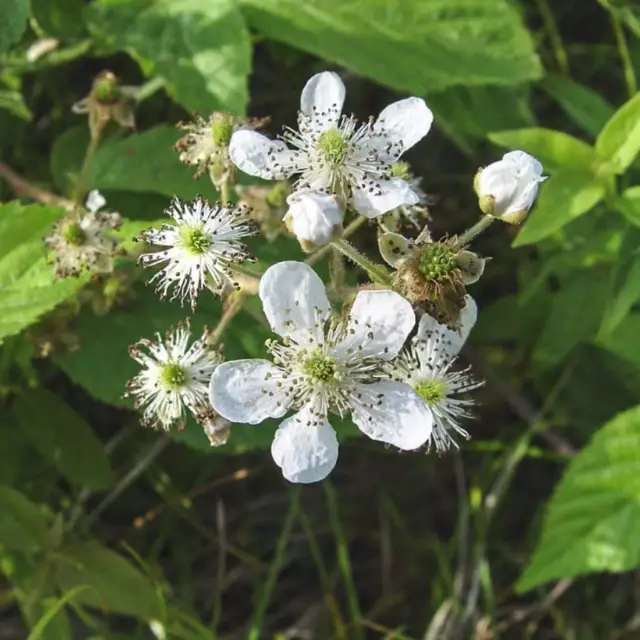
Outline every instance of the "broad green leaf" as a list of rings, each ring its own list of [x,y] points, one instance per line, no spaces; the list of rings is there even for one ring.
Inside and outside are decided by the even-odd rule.
[[[27,21],[29,17],[30,9],[29,0],[2,0],[0,7],[0,53],[7,51],[11,45],[18,41],[24,32],[26,28]]]
[[[549,368],[558,364],[579,343],[594,338],[604,311],[609,285],[609,272],[605,269],[585,269],[571,276],[553,296],[552,306],[534,352],[533,359],[540,367]]]
[[[535,157],[543,164],[545,171],[556,172],[565,168],[575,168],[590,171],[594,170],[597,162],[597,157],[593,148],[584,142],[563,132],[537,127],[525,128],[527,129],[507,130],[490,133],[488,137],[494,143],[509,149],[518,149],[526,151]]]
[[[32,116],[31,112],[25,103],[22,95],[19,91],[11,89],[13,90],[0,90],[0,109],[4,109],[21,119],[27,121],[31,120]]]
[[[395,89],[421,95],[457,85],[514,84],[538,77],[541,69],[529,34],[523,25],[517,10],[505,0],[393,0],[306,0],[241,0],[241,6],[251,25],[272,39],[281,41],[346,67]]]
[[[596,143],[596,150],[603,160],[609,163],[612,172],[622,174],[629,166],[640,151],[640,92],[615,112],[597,138]]]
[[[92,588],[77,592],[74,602],[101,609],[108,614],[120,613],[136,616],[144,620],[163,619],[163,607],[155,588],[149,579],[140,572],[129,560],[95,542],[79,542],[62,547],[56,555],[55,581],[63,593],[80,586],[87,586]]]
[[[48,522],[46,514],[36,505],[19,492],[6,486],[0,486],[0,530],[0,545],[10,550],[29,551],[35,551],[45,546],[47,542]]]
[[[169,197],[176,195],[189,200],[199,193],[211,200],[217,199],[218,194],[205,175],[198,181],[194,180],[194,171],[179,162],[178,155],[173,148],[181,133],[174,127],[162,125],[141,133],[107,139],[98,149],[93,162],[90,183],[92,189],[129,191],[139,193],[157,193]],[[51,172],[58,187],[65,191],[69,191],[73,182],[72,177],[79,172],[88,141],[88,131],[83,125],[66,131],[56,140],[51,157]],[[154,217],[163,214],[161,209],[155,212]],[[143,212],[143,217],[149,217],[148,212]]]
[[[517,589],[522,592],[549,581],[597,571],[626,571],[640,566],[640,537],[638,533],[640,526],[640,406],[618,415],[602,427],[589,444],[569,465],[549,504],[540,540],[529,565],[517,584]]]
[[[555,74],[546,74],[540,81],[540,85],[560,106],[571,119],[585,131],[596,137],[615,111],[614,107],[599,94],[567,77]]]
[[[640,369],[640,340],[637,339],[640,334],[640,313],[630,313],[610,334],[602,336],[599,340],[599,343],[623,359],[634,364]]]
[[[198,111],[205,115],[215,109],[227,109],[237,114],[244,113],[248,99],[247,78],[251,68],[251,46],[249,34],[235,0],[132,0],[125,2],[121,0],[98,0],[90,5],[87,14],[89,28],[101,43],[115,50],[131,51],[137,57],[152,63],[155,73],[167,79],[177,99],[189,109]]]
[[[625,189],[615,203],[618,209],[630,223],[637,227],[640,227],[640,186],[636,186]]]
[[[54,280],[51,266],[47,264],[42,239],[50,230],[54,222],[65,213],[63,209],[40,205],[32,205],[24,206],[17,202],[0,205],[0,339],[16,333],[38,320],[41,316],[72,295],[85,282],[86,278]]]
[[[84,31],[84,24],[82,15],[84,4],[81,0],[31,0],[31,5],[33,13],[40,27],[49,35],[62,39],[76,38],[82,35]]]
[[[555,233],[571,221],[592,209],[605,195],[605,185],[589,172],[572,169],[566,169],[558,172],[541,186],[540,193],[538,200],[513,243],[513,247],[535,243]]]
[[[28,391],[19,396],[12,407],[11,415],[13,420],[29,437],[38,451],[72,482],[83,485],[94,490],[105,489],[113,483],[113,475],[102,445],[84,419],[62,400],[46,389]]]

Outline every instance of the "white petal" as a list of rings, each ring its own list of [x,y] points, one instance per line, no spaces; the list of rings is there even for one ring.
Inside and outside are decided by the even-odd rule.
[[[378,239],[378,245],[381,256],[391,267],[396,267],[412,255],[413,242],[400,234],[392,232],[384,232]]]
[[[338,74],[331,72],[323,72],[313,76],[306,84],[301,95],[301,111],[306,116],[320,119],[327,127],[337,123],[341,114],[346,92],[344,85]]]
[[[310,266],[296,261],[284,261],[269,267],[260,280],[259,293],[265,314],[273,331],[282,336],[300,336],[311,331],[310,336],[317,342],[321,342],[323,333],[322,328],[331,311],[323,282]]]
[[[339,351],[357,349],[362,357],[377,356],[385,360],[389,360],[395,357],[401,349],[408,335],[415,325],[415,314],[410,303],[397,293],[389,290],[359,291],[350,312],[347,330],[347,338],[336,347]]]
[[[287,214],[291,231],[295,234],[298,239],[304,240],[318,246],[324,245],[331,241],[336,229],[342,222],[343,212],[335,196],[316,192],[298,192],[291,195],[287,200],[290,206]]]
[[[524,170],[528,171],[530,170],[533,176],[539,178],[542,176],[543,166],[536,158],[525,152],[520,150],[516,150],[504,154],[503,161],[512,162],[520,171]]]
[[[391,141],[401,143],[401,148],[396,157],[413,146],[427,134],[433,121],[433,115],[422,98],[411,97],[391,104],[381,112],[374,126],[374,130],[384,130],[391,137]]]
[[[392,210],[403,205],[413,205],[419,203],[419,197],[411,188],[408,182],[398,177],[390,179],[376,181],[376,189],[372,192],[365,188],[354,185],[352,198],[354,207],[361,215],[372,218]]]
[[[431,435],[433,424],[433,415],[425,403],[408,384],[394,381],[383,381],[370,384],[358,384],[355,393],[361,396],[352,395],[351,404],[353,410],[352,419],[362,432],[372,439],[388,443],[404,450],[417,449],[428,441]]]
[[[484,168],[479,172],[477,181],[478,195],[481,198],[488,196],[494,197],[494,215],[499,216],[503,214],[508,208],[518,189],[518,180],[517,169],[514,164],[501,160],[491,164]]]
[[[435,349],[449,360],[457,356],[467,339],[470,332],[477,320],[477,305],[471,295],[465,295],[465,306],[461,312],[459,329],[453,330],[448,327],[437,322],[434,318],[427,314],[423,315],[420,321],[416,335],[414,339],[419,352],[421,344],[429,347],[430,352]]]
[[[278,140],[272,140],[256,131],[248,130],[241,130],[234,133],[231,139],[229,150],[230,157],[234,164],[247,174],[266,179],[282,179],[288,177],[304,166],[304,160],[298,152],[289,150],[283,142]]]
[[[268,418],[282,417],[287,411],[288,398],[276,383],[280,377],[279,371],[270,361],[257,359],[248,359],[223,363],[216,368],[210,382],[209,397],[214,410],[229,421],[239,423],[257,424]]]
[[[94,213],[100,209],[106,204],[106,200],[99,191],[94,189],[90,191],[88,195],[86,200],[85,207],[89,212]]]
[[[276,432],[271,451],[275,462],[282,470],[284,477],[291,482],[300,483],[311,483],[319,481],[327,477],[336,464],[338,456],[338,442],[334,430],[325,418],[318,424],[317,417],[310,417],[308,407],[304,407],[300,412],[282,422]]]

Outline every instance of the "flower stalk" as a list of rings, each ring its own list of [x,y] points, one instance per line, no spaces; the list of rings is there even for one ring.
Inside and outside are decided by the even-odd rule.
[[[473,226],[468,229],[458,238],[457,243],[461,248],[467,245],[494,222],[495,218],[485,215],[480,218]]]
[[[390,276],[388,270],[381,265],[370,260],[356,249],[348,242],[342,238],[332,241],[331,245],[343,254],[353,262],[367,272],[371,280],[376,283],[388,286],[391,286]]]

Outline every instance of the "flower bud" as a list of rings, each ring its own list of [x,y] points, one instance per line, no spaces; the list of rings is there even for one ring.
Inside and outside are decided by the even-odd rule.
[[[541,164],[532,156],[522,151],[513,151],[504,155],[502,159],[479,170],[475,178],[474,186],[479,199],[479,205],[482,212],[487,215],[499,218],[507,223],[520,224],[533,204],[537,195],[539,183],[546,179],[542,174],[543,169]]]
[[[311,191],[296,192],[287,198],[289,209],[284,219],[286,226],[298,239],[304,251],[310,252],[317,248],[327,244],[340,233],[343,217],[343,210],[335,196]]]

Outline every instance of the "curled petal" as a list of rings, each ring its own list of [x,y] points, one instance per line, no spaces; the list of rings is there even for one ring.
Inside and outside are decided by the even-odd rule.
[[[381,112],[374,126],[375,130],[385,131],[393,143],[400,143],[400,147],[396,157],[413,146],[429,132],[433,119],[433,115],[423,99],[415,97],[411,97],[390,104]]]
[[[284,415],[288,407],[288,398],[278,383],[280,379],[280,372],[270,361],[255,359],[248,359],[228,362],[217,367],[211,379],[209,387],[209,399],[214,410],[229,421],[237,423],[257,424],[268,418],[276,418]]]
[[[327,127],[337,123],[340,118],[345,97],[345,87],[338,74],[331,72],[322,72],[311,77],[306,84],[301,95],[301,111],[304,116],[322,120]]]
[[[385,232],[378,238],[378,245],[381,256],[391,267],[396,267],[412,255],[413,242],[400,234],[392,232]]]
[[[351,405],[353,410],[352,419],[361,431],[370,438],[393,445],[403,450],[414,450],[423,445],[430,439],[434,422],[432,412],[408,384],[394,381],[382,381],[374,383],[357,385],[356,393],[351,398]]]
[[[379,180],[373,189],[358,186],[354,186],[352,197],[353,205],[357,212],[366,217],[372,218],[404,205],[414,205],[419,203],[420,198],[406,181],[398,177],[389,179]]]
[[[292,483],[313,483],[324,479],[333,470],[338,458],[338,443],[335,432],[323,415],[318,422],[318,416],[312,415],[310,407],[304,407],[301,411],[281,423],[276,432],[271,450],[274,461],[282,470],[283,476]]]
[[[272,140],[261,134],[251,130],[240,130],[233,134],[229,148],[229,155],[234,164],[247,174],[265,179],[284,179],[302,168],[305,161],[298,152],[289,150],[283,142]]]
[[[322,342],[323,326],[331,311],[323,282],[310,266],[296,261],[285,261],[272,266],[265,272],[260,281],[259,292],[265,314],[273,331],[282,336],[297,336],[302,339],[306,335],[315,342]]]
[[[375,356],[387,360],[394,358],[400,351],[407,337],[415,325],[415,314],[410,303],[397,293],[389,290],[360,291],[354,302],[349,317],[346,337],[338,346],[338,350],[357,350],[362,357]]]

